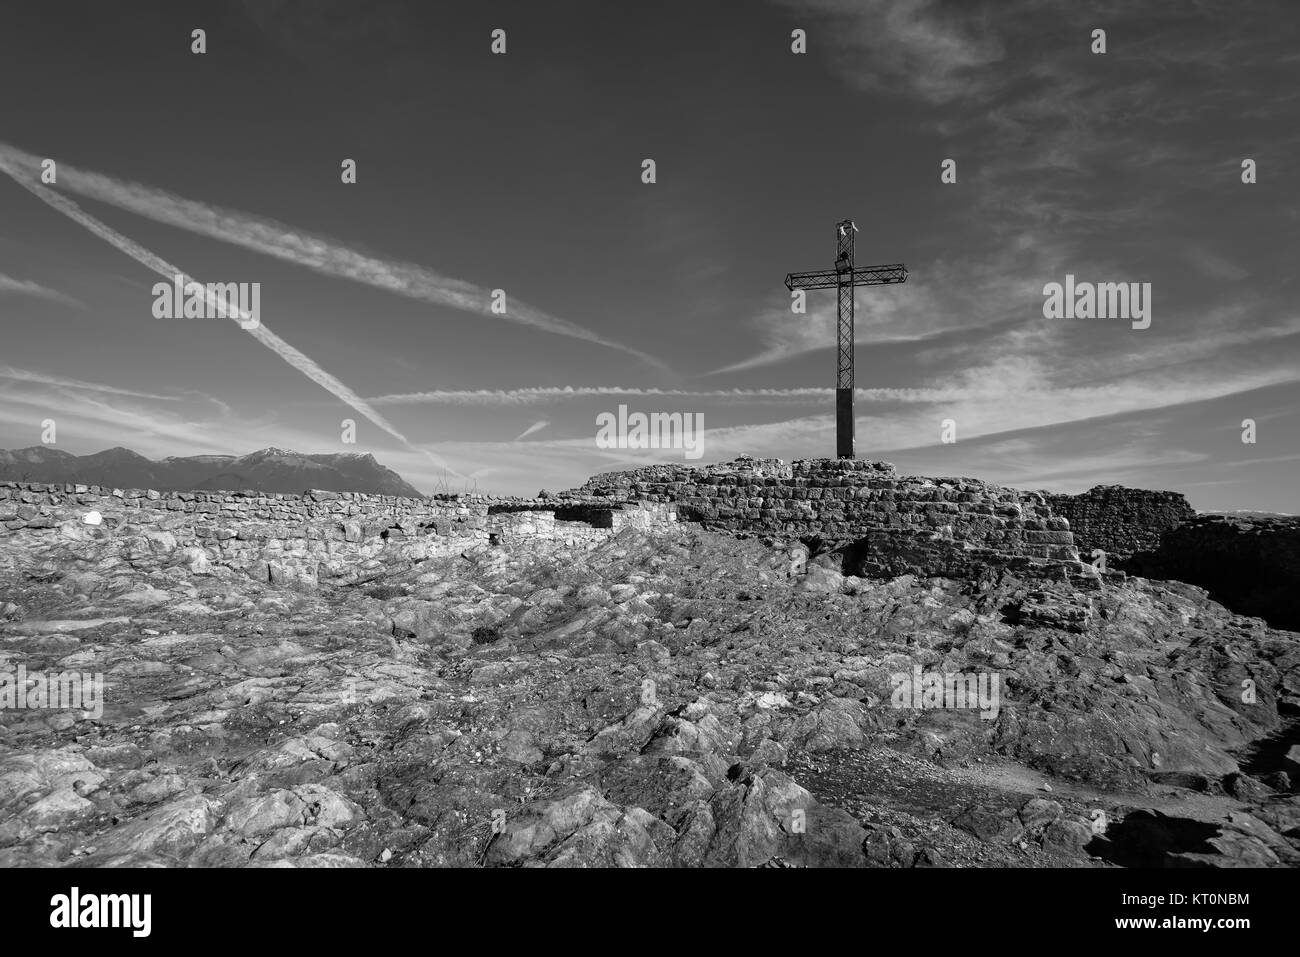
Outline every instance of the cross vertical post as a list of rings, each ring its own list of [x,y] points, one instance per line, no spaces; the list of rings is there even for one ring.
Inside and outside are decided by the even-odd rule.
[[[835,288],[837,292],[836,445],[838,458],[852,460],[855,456],[854,383],[854,291],[857,286],[901,283],[906,281],[908,274],[903,263],[868,267],[856,267],[854,263],[854,236],[858,230],[852,220],[845,219],[837,224],[837,251],[834,269],[811,272],[787,274],[785,284],[788,290]]]
[[[837,341],[836,418],[837,458],[851,459],[855,456],[854,386],[854,297],[853,268],[855,225],[847,220],[837,224],[837,249],[836,268],[838,305]]]

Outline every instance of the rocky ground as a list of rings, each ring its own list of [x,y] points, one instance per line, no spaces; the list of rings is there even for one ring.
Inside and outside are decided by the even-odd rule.
[[[1087,585],[991,574],[979,583],[845,577],[835,554],[806,559],[802,547],[682,529],[669,535],[623,531],[598,546],[526,539],[373,570],[366,581],[316,588],[271,584],[200,561],[158,536],[140,542],[108,526],[79,535],[27,530],[0,537],[0,670],[103,672],[107,688],[102,716],[48,709],[0,711],[0,865],[70,866],[986,866],[1273,865],[1300,864],[1299,766],[1300,636],[1230,613],[1194,588],[1132,579]],[[925,670],[999,675],[1002,696],[995,720],[970,710],[893,707],[890,675]]]

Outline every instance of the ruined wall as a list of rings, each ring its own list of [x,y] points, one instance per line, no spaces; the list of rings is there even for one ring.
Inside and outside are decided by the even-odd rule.
[[[1212,598],[1238,614],[1260,617],[1276,628],[1300,630],[1300,530],[1300,517],[1198,515],[1181,493],[1099,485],[1080,495],[1043,494],[1055,513],[1067,518],[1085,559],[1097,548],[1107,551],[1112,568],[1146,578],[1179,581],[1205,588]]]
[[[127,562],[184,563],[194,572],[216,574],[242,573],[265,581],[313,586],[326,578],[341,583],[364,580],[394,561],[412,562],[472,545],[529,536],[595,545],[625,527],[649,529],[673,526],[677,518],[672,506],[544,499],[501,499],[485,496],[448,496],[425,499],[320,491],[296,495],[247,492],[168,492],[110,489],[94,486],[30,483],[0,483],[0,533],[58,535],[74,553],[78,541],[112,539],[119,556]],[[97,512],[101,522],[88,526],[85,517]]]
[[[742,459],[701,469],[661,466],[596,476],[577,492],[617,500],[676,504],[682,519],[725,531],[840,542],[859,541],[865,550],[864,567],[945,574],[952,568],[971,565],[961,555],[987,562],[1011,558],[1078,564],[1078,555],[1068,522],[1054,514],[1042,494],[1000,487],[969,478],[900,477],[889,463],[826,459],[798,460],[788,466],[778,460]]]
[[[486,526],[487,503],[457,500],[409,499],[390,496],[314,491],[299,495],[251,492],[160,492],[152,490],[112,489],[96,486],[32,483],[0,483],[0,523],[10,530],[50,528],[71,517],[98,510],[109,521],[190,528],[200,540],[224,541],[237,536],[239,530],[259,527],[301,529],[304,537],[351,542],[382,536],[390,530],[397,535],[419,531],[464,537]]]
[[[623,528],[668,529],[679,517],[713,530],[851,545],[855,573],[969,575],[997,565],[1053,567],[1069,572],[1081,570],[1069,523],[1055,515],[1043,496],[965,478],[900,477],[891,464],[844,460],[758,460],[745,458],[704,467],[662,466],[597,476],[578,490],[534,499],[460,495],[417,499],[319,491],[296,495],[243,492],[159,492],[66,485],[0,483],[0,525],[16,534],[50,530],[71,540],[87,535],[119,536],[125,558],[165,551],[201,568],[235,569],[265,580],[315,585],[322,579],[363,580],[388,561],[415,561],[476,542],[497,543],[531,536],[594,544]],[[91,510],[101,512],[104,524],[87,529],[81,519]]]
[[[132,564],[186,565],[192,573],[252,575],[258,580],[307,586],[372,580],[395,562],[412,562],[474,546],[537,538],[593,547],[624,528],[660,531],[676,528],[678,518],[720,531],[820,541],[844,553],[847,572],[875,577],[908,573],[965,577],[1004,567],[1086,575],[1075,546],[1106,549],[1121,570],[1146,577],[1174,579],[1206,587],[1213,597],[1239,613],[1261,616],[1277,627],[1300,629],[1300,520],[1196,516],[1179,494],[1100,486],[1078,497],[1020,491],[965,478],[900,477],[888,463],[830,460],[757,460],[743,459],[704,467],[660,466],[596,476],[577,491],[530,499],[464,495],[413,498],[318,491],[295,495],[248,492],[160,492],[32,483],[0,483],[0,534],[57,536],[75,561],[79,542],[111,539],[115,556]],[[102,517],[98,526],[83,522],[92,510]]]
[[[658,464],[635,469],[602,473],[593,476],[572,494],[580,496],[617,496],[627,493],[632,486],[640,486],[698,481],[709,477],[732,475],[760,478],[770,477],[788,479],[793,477],[794,466],[779,459],[757,459],[743,455],[732,461],[702,465]],[[893,469],[888,463],[874,463],[858,462],[859,467]]]
[[[1114,559],[1121,560],[1136,552],[1156,548],[1165,532],[1195,518],[1196,513],[1182,494],[1168,491],[1154,491],[1114,486],[1097,486],[1080,495],[1043,494],[1054,513],[1066,519],[1081,551],[1088,557],[1094,549],[1103,549]]]
[[[1205,588],[1213,599],[1240,614],[1260,617],[1279,629],[1300,630],[1300,517],[1276,517],[1203,515],[1165,532],[1157,548],[1135,554],[1124,566],[1130,573],[1149,578],[1178,580]]]

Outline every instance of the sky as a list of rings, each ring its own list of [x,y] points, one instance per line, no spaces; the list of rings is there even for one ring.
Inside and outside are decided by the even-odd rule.
[[[834,455],[835,293],[809,292],[804,315],[793,312],[786,273],[833,267],[836,222],[854,220],[858,265],[906,263],[908,282],[856,290],[856,452],[910,474],[971,476],[1018,487],[1077,492],[1102,483],[1183,491],[1197,509],[1298,512],[1300,461],[1300,6],[1287,1],[1179,3],[1018,0],[727,0],[636,5],[593,2],[134,2],[128,6],[50,1],[7,8],[0,18],[0,449],[38,445],[51,418],[58,448],[81,455],[121,444],[153,458],[262,449],[370,453],[422,490],[527,494],[576,486],[592,473],[662,462]],[[223,318],[157,318],[153,285],[180,271],[200,282],[260,283],[258,326]],[[600,448],[597,418],[620,407],[703,417],[702,459],[678,449]],[[1136,283],[1150,291],[1150,321],[1045,314],[1045,286],[1075,282]],[[206,53],[193,53],[193,29],[205,30]],[[44,159],[55,160],[55,182],[41,182]],[[491,52],[496,29],[505,30],[505,54]]]

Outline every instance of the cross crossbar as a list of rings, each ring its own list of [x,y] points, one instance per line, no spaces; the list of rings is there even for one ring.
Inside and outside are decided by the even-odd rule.
[[[867,267],[854,267],[852,271],[852,285],[861,286],[900,283],[906,281],[908,273],[906,268],[902,263]],[[834,288],[839,285],[840,275],[835,269],[787,274],[785,284],[788,290]]]

